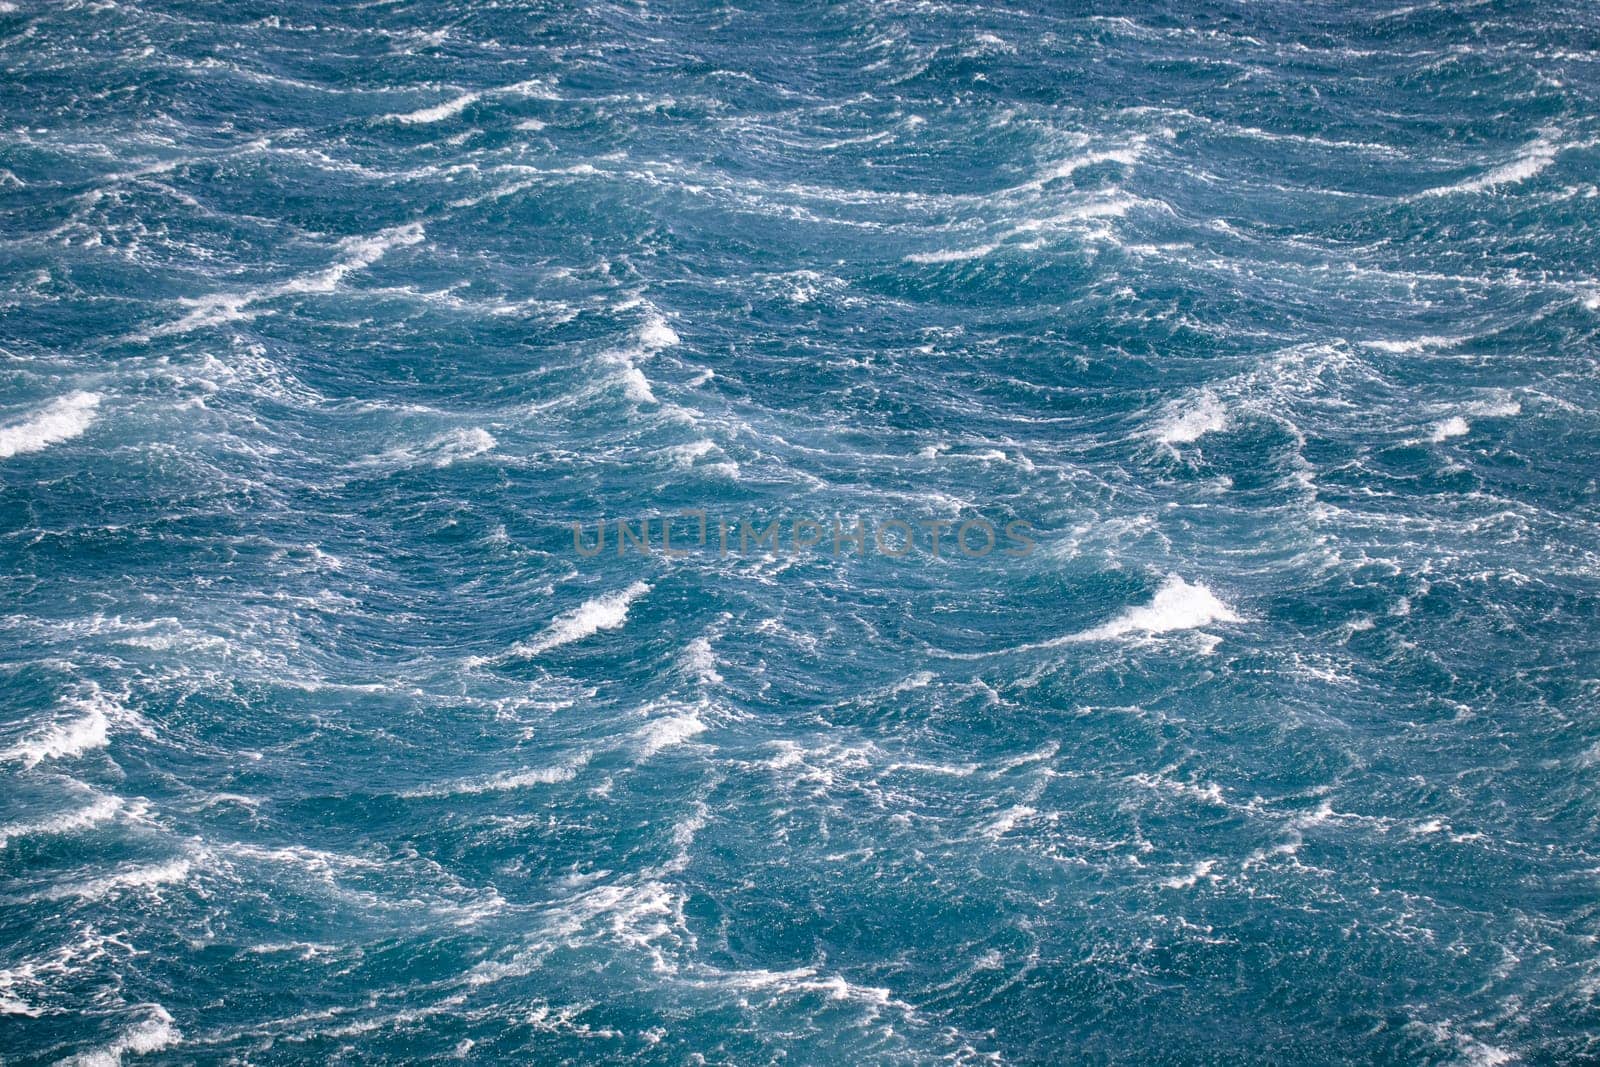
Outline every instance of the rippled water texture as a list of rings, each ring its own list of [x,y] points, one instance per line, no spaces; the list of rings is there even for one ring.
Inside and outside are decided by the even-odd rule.
[[[0,1059],[25,1063],[589,1063],[1575,1063],[1600,1061],[1600,626],[1600,340],[1600,13],[1555,2],[1112,5],[1095,14],[947,3],[41,3],[7,0],[0,27]],[[952,554],[576,551],[571,528],[680,512],[764,523],[801,516],[1032,524],[1031,553]]]

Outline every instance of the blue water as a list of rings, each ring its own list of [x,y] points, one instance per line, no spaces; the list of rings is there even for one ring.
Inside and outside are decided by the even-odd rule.
[[[1600,14],[1591,4],[1535,2],[1113,4],[1097,13],[960,3],[73,3],[5,2],[0,23],[0,1058],[9,1063],[1296,1063],[1600,1063]],[[797,519],[912,523],[919,543],[906,555],[792,548]],[[653,525],[651,552],[576,551],[616,522]],[[716,522],[779,524],[780,546],[717,549]],[[951,552],[957,523],[1003,530],[993,553]],[[1004,553],[1010,522],[1032,531],[1032,551]],[[919,522],[949,523],[938,557]]]

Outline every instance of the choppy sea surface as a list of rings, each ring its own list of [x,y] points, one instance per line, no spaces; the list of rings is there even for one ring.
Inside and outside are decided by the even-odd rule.
[[[4,2],[0,14],[0,1057],[9,1063],[1297,1063],[1600,1063],[1600,9],[1578,2],[1195,3],[1084,8],[1002,3]],[[571,527],[689,510],[730,519],[1028,522],[1028,554],[741,551],[576,552]]]

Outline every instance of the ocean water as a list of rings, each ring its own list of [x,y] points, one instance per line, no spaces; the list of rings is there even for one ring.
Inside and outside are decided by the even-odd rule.
[[[1600,1059],[1600,10],[1570,1],[1114,4],[1094,8],[994,3],[125,2],[4,2],[0,12],[0,1051],[5,1063],[1576,1064]],[[910,552],[830,550],[835,519],[915,532]],[[952,551],[958,524],[996,530],[994,552]],[[821,546],[793,545],[802,517],[829,530]],[[654,540],[617,554],[618,521]],[[737,536],[778,521],[778,550]]]

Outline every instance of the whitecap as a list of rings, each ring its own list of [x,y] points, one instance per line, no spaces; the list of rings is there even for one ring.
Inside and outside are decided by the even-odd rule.
[[[43,726],[7,748],[0,751],[0,762],[19,762],[29,768],[47,759],[76,758],[93,749],[107,746],[112,723],[131,726],[146,736],[151,736],[139,716],[109,697],[91,682],[81,693],[65,699],[66,706],[82,713],[80,717]]]
[[[60,813],[32,822],[12,823],[0,826],[0,849],[6,848],[12,839],[35,836],[68,834],[95,826],[114,818],[123,809],[123,802],[117,797],[101,794],[84,807]]]
[[[682,744],[708,729],[708,725],[700,716],[697,708],[679,709],[679,713],[661,717],[653,720],[635,734],[634,739],[641,759],[647,759],[667,748]]]
[[[646,376],[636,366],[628,365],[621,373],[620,378],[626,396],[635,403],[659,403]]]
[[[1453,347],[1461,343],[1463,338],[1437,335],[1426,335],[1402,340],[1375,339],[1362,342],[1365,346],[1390,354],[1407,354],[1430,350]]]
[[[1203,877],[1215,881],[1217,877],[1211,873],[1217,864],[1213,859],[1196,863],[1187,875],[1173,877],[1163,880],[1162,885],[1167,888],[1174,889],[1193,888]]]
[[[908,254],[905,258],[907,262],[922,264],[940,264],[984,257],[994,252],[1001,246],[997,242],[964,248],[941,250],[930,252]]]
[[[380,456],[378,461],[408,465],[425,462],[441,470],[457,462],[482,455],[494,449],[498,442],[494,436],[482,428],[473,427],[453,429],[428,441],[420,446],[394,449]]]
[[[0,1015],[19,1015],[31,1018],[36,1018],[44,1014],[44,1009],[31,1005],[24,1001],[8,994],[0,993]]]
[[[101,400],[100,394],[80,391],[59,398],[26,419],[0,428],[0,459],[41,450],[53,444],[80,436],[92,423]]]
[[[110,875],[82,882],[52,886],[39,894],[38,899],[57,900],[72,898],[94,901],[103,899],[112,893],[130,889],[138,890],[187,881],[193,864],[187,859],[177,859],[162,864],[126,867]]]
[[[407,792],[402,795],[408,798],[425,798],[513,791],[543,784],[555,784],[571,780],[585,760],[581,760],[553,767],[529,768],[516,771],[508,771],[482,777],[450,782]]]
[[[1208,433],[1225,431],[1229,425],[1228,412],[1213,393],[1205,391],[1188,404],[1175,406],[1154,431],[1158,440],[1166,444],[1190,443]]]
[[[146,1005],[150,1012],[149,1016],[120,1034],[109,1046],[71,1058],[64,1062],[80,1067],[119,1067],[125,1054],[143,1055],[164,1050],[178,1044],[182,1039],[181,1032],[174,1026],[171,1014],[159,1004]]]
[[[1188,582],[1173,574],[1162,585],[1148,605],[1131,608],[1102,625],[1059,639],[1057,643],[1106,640],[1137,633],[1158,633],[1199,628],[1215,622],[1239,622],[1242,618],[1203,584]]]
[[[669,326],[662,317],[652,315],[638,331],[638,340],[646,350],[655,351],[680,344],[680,338],[677,332]]]
[[[624,589],[592,598],[575,609],[558,617],[540,634],[528,642],[519,643],[512,650],[513,655],[530,656],[582,639],[600,631],[620,628],[626,620],[631,604],[651,589],[649,585],[641,581],[633,583]]]
[[[1479,192],[1502,185],[1519,183],[1540,173],[1552,163],[1564,147],[1555,141],[1556,130],[1546,130],[1538,138],[1526,145],[1516,158],[1477,177],[1449,185],[1426,190],[1419,195],[1424,197]]]
[[[782,995],[825,995],[830,1001],[859,1003],[874,1011],[890,1007],[909,1013],[912,1009],[909,1005],[895,998],[890,988],[856,984],[840,975],[820,975],[814,968],[804,967],[786,971],[755,969],[719,973],[715,980],[717,984],[744,991],[759,991],[772,990]]]
[[[424,240],[426,230],[418,222],[384,229],[374,234],[348,237],[339,241],[337,247],[341,253],[332,265],[279,283],[243,291],[211,294],[203,297],[182,299],[180,303],[193,309],[176,322],[162,326],[139,339],[182,333],[250,317],[247,309],[253,304],[285,295],[333,293],[348,274],[371,266],[393,249],[417,244]]]
[[[672,446],[664,450],[666,455],[671,459],[675,466],[684,469],[692,468],[697,460],[716,451],[717,447],[714,442],[702,438],[686,444]]]
[[[402,114],[394,114],[383,116],[387,120],[407,124],[423,124],[437,122],[457,115],[480,98],[478,93],[467,93],[437,105]]]
[[[1468,403],[1464,409],[1465,413],[1486,417],[1506,417],[1518,415],[1522,410],[1521,403],[1509,393],[1497,390],[1492,397]]]
[[[717,669],[717,658],[708,638],[701,636],[690,641],[683,652],[681,660],[684,670],[703,685],[720,685],[724,679]]]
[[[1038,814],[1037,810],[1027,805],[1014,805],[994,818],[982,831],[986,837],[997,839],[1009,833],[1020,823],[1030,820]]]
[[[986,257],[1002,249],[1033,251],[1043,246],[1048,236],[1086,222],[1122,217],[1141,202],[1128,197],[1116,196],[1097,199],[1047,218],[1027,220],[1016,225],[999,235],[997,240],[973,246],[907,254],[904,258],[906,262],[922,264],[942,264]],[[1013,243],[1014,239],[1026,235],[1044,235]]]

